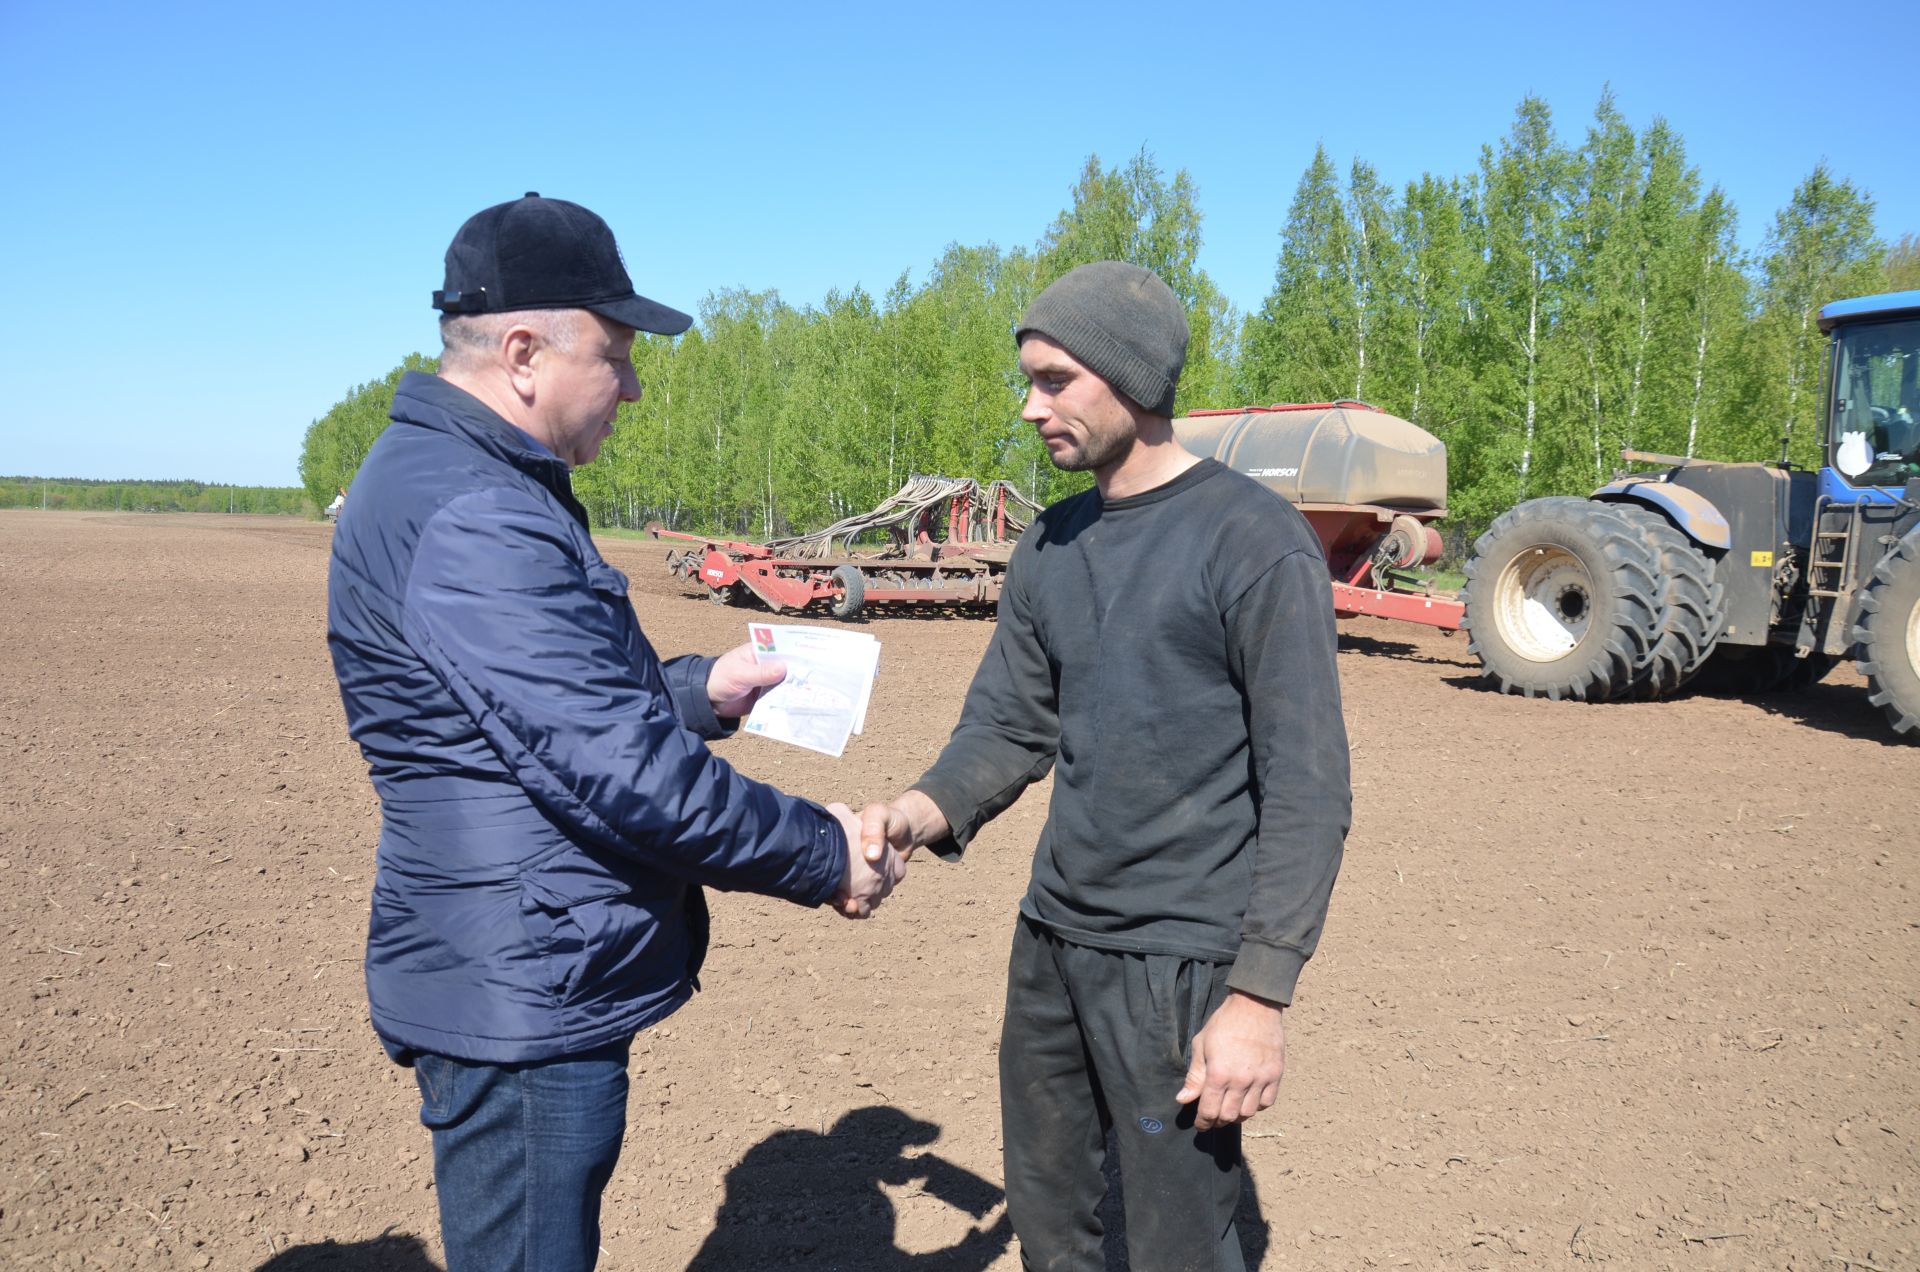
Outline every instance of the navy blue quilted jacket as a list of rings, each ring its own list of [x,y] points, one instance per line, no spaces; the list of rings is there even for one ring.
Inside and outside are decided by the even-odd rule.
[[[844,833],[824,809],[739,775],[701,740],[725,732],[704,693],[710,658],[659,660],[638,626],[624,576],[597,553],[564,466],[470,395],[436,377],[412,372],[399,383],[389,427],[370,450],[334,533],[329,590],[329,642],[351,734],[365,752],[383,815],[365,968],[373,1023],[391,1053],[404,1061],[416,1050],[498,1064],[553,1058],[615,1041],[667,1015],[688,998],[707,942],[702,886],[753,891],[816,906],[834,895],[846,862]]]

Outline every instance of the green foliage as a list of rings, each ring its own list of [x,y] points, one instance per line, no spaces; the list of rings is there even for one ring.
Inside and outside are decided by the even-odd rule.
[[[1801,185],[1756,259],[1741,258],[1734,210],[1717,187],[1706,189],[1678,134],[1660,119],[1636,135],[1607,93],[1576,149],[1559,139],[1547,104],[1531,96],[1520,103],[1507,136],[1484,150],[1477,173],[1453,177],[1424,174],[1391,199],[1357,158],[1342,190],[1333,158],[1319,150],[1303,175],[1283,230],[1274,290],[1244,328],[1239,382],[1246,400],[1315,400],[1355,395],[1418,423],[1449,446],[1451,512],[1457,522],[1481,525],[1523,497],[1586,493],[1609,476],[1623,447],[1745,461],[1777,457],[1791,420],[1795,461],[1809,464],[1816,457],[1820,339],[1811,317],[1828,301],[1890,287],[1898,269],[1920,270],[1911,236],[1888,254],[1871,238],[1871,201],[1821,166]]]
[[[1835,178],[1822,160],[1796,190],[1790,203],[1776,215],[1760,267],[1760,312],[1748,333],[1751,368],[1766,368],[1770,374],[1750,378],[1742,404],[1749,414],[1748,449],[1778,456],[1778,444],[1765,451],[1755,444],[1782,438],[1790,459],[1803,466],[1816,466],[1822,440],[1817,420],[1821,405],[1820,380],[1826,342],[1815,321],[1820,307],[1840,297],[1873,293],[1883,285],[1884,248],[1873,235],[1872,202],[1849,183]]]
[[[1244,359],[1241,381],[1253,401],[1328,401],[1350,395],[1354,374],[1356,280],[1351,265],[1353,228],[1342,202],[1336,171],[1323,146],[1318,148],[1299,184],[1287,216],[1273,289],[1259,313],[1249,318],[1243,337]]]
[[[1902,235],[1889,249],[1884,262],[1885,278],[1883,289],[1887,291],[1920,289],[1920,237],[1910,232]]]
[[[1183,170],[1167,181],[1144,147],[1123,167],[1103,169],[1097,155],[1090,155],[1072,191],[1073,204],[1060,213],[1041,241],[1035,259],[1031,289],[1012,312],[1014,322],[1030,296],[1076,266],[1103,259],[1121,260],[1153,270],[1181,300],[1188,313],[1190,339],[1187,359],[1176,398],[1176,411],[1238,404],[1235,369],[1241,319],[1197,261],[1202,241],[1202,219],[1193,182]],[[1021,427],[1016,444],[1043,499],[1060,498],[1090,485],[1087,475],[1053,473],[1032,431]]]
[[[325,508],[339,490],[348,486],[372,443],[387,426],[394,392],[401,375],[410,370],[437,371],[438,360],[412,353],[382,379],[354,387],[322,417],[312,422],[305,435],[297,468],[307,497],[316,507]]]
[[[1087,487],[1088,476],[1054,471],[1022,410],[1012,333],[1030,297],[1069,269],[1095,259],[1124,259],[1157,271],[1187,306],[1192,335],[1179,409],[1358,397],[1415,422],[1447,443],[1455,525],[1483,524],[1521,498],[1587,491],[1610,474],[1623,447],[1737,460],[1778,458],[1784,432],[1799,463],[1815,457],[1822,343],[1812,319],[1821,304],[1846,296],[1920,285],[1920,248],[1909,234],[1888,249],[1873,238],[1871,200],[1817,165],[1751,259],[1738,250],[1736,209],[1689,162],[1682,138],[1661,119],[1636,133],[1607,92],[1576,144],[1561,139],[1545,101],[1522,99],[1507,131],[1466,174],[1424,174],[1395,189],[1364,160],[1315,152],[1283,217],[1272,291],[1254,314],[1238,314],[1199,264],[1203,235],[1198,192],[1184,170],[1167,177],[1145,149],[1115,167],[1089,156],[1068,189],[1068,203],[1030,248],[950,244],[919,279],[904,272],[882,293],[832,290],[819,305],[795,306],[773,292],[717,291],[701,303],[697,327],[678,339],[643,337],[633,353],[645,397],[624,407],[599,461],[574,473],[574,487],[598,526],[635,529],[655,519],[673,528],[759,538],[812,528],[874,505],[916,472],[1010,479],[1046,502]],[[383,378],[354,388],[308,431],[299,467],[308,498],[319,507],[349,480],[382,428],[401,372],[435,366],[416,354]]]
[[[0,477],[0,508],[39,508],[68,510],[225,513],[283,515],[312,515],[316,510],[300,488],[214,485],[193,481],[143,480],[97,481],[66,478]]]

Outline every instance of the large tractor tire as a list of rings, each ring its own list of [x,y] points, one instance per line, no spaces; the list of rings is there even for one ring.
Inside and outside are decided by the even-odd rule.
[[[1872,579],[1859,600],[1860,614],[1852,633],[1857,667],[1868,681],[1870,702],[1883,708],[1895,732],[1911,742],[1920,743],[1920,528],[1907,533],[1876,566]]]
[[[841,590],[829,599],[828,610],[832,617],[845,621],[857,617],[864,607],[865,577],[855,565],[841,565],[833,571],[832,580]]]
[[[1648,661],[1658,634],[1660,589],[1656,561],[1637,528],[1610,506],[1576,498],[1554,497],[1529,501],[1502,515],[1476,542],[1466,568],[1464,625],[1470,634],[1469,650],[1481,658],[1483,672],[1502,692],[1599,702],[1628,692]]]
[[[1646,662],[1626,696],[1649,701],[1671,695],[1687,684],[1708,660],[1725,627],[1724,584],[1717,579],[1716,563],[1661,514],[1637,504],[1609,505],[1638,530],[1654,561],[1659,589],[1657,635]]]

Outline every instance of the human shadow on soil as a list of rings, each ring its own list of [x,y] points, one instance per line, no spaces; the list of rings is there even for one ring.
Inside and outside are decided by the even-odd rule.
[[[418,1237],[405,1234],[384,1234],[366,1241],[339,1243],[332,1240],[290,1247],[259,1265],[255,1272],[444,1272],[428,1255],[426,1244]]]
[[[980,1272],[998,1259],[1012,1241],[1011,1224],[1003,1211],[990,1226],[983,1221],[1005,1198],[999,1186],[932,1153],[907,1154],[937,1140],[941,1128],[890,1106],[872,1106],[851,1111],[825,1133],[794,1129],[779,1131],[752,1147],[728,1175],[714,1230],[688,1267],[687,1272],[721,1272],[734,1268],[830,1266],[867,1272]],[[975,1222],[967,1235],[944,1249],[914,1255],[896,1247],[896,1213],[881,1183],[897,1187],[918,1184],[918,1191],[962,1212]],[[1106,1232],[1104,1258],[1107,1272],[1127,1272],[1121,1187],[1111,1138],[1105,1169],[1109,1190],[1099,1212]],[[1270,1242],[1251,1174],[1246,1172],[1235,1221],[1250,1271],[1258,1272]]]
[[[907,1154],[938,1139],[941,1128],[890,1106],[870,1106],[847,1113],[825,1133],[796,1129],[780,1130],[752,1147],[728,1174],[714,1230],[688,1267],[688,1272],[728,1272],[740,1268],[830,1266],[867,1272],[982,1272],[1004,1252],[1012,1237],[1005,1212],[989,1227],[979,1224],[1004,1199],[1001,1189],[987,1180],[932,1153]],[[967,1235],[945,1249],[915,1255],[896,1248],[896,1210],[881,1185],[918,1185],[918,1191],[960,1211],[976,1221]]]
[[[1438,656],[1409,642],[1374,637],[1341,631],[1338,638],[1338,651],[1360,653],[1372,657],[1384,657],[1430,665],[1470,668],[1476,666],[1461,643],[1456,657]]]

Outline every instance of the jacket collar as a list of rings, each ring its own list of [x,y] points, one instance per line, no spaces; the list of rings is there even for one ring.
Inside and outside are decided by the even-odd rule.
[[[520,431],[471,394],[432,374],[410,370],[398,381],[390,414],[395,422],[423,427],[451,436],[527,474],[555,495],[584,528],[589,524],[586,511],[572,494],[569,467],[560,459],[535,447],[529,439]]]

